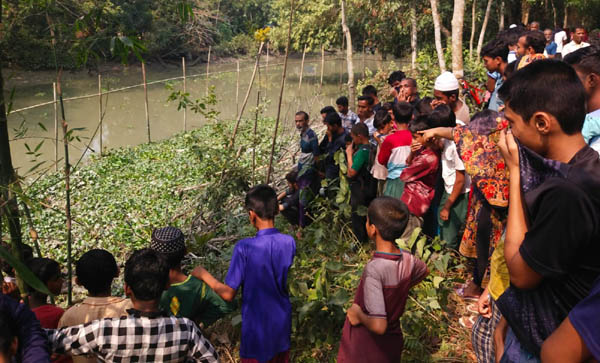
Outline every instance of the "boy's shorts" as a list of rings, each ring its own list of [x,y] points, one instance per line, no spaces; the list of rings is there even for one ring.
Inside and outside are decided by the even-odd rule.
[[[289,350],[284,352],[279,353],[275,356],[266,362],[267,363],[289,363]],[[241,363],[260,363],[258,360],[249,358],[241,358]]]

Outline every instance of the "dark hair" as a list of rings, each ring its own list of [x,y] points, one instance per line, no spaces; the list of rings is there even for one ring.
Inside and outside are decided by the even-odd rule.
[[[135,298],[142,301],[149,301],[159,299],[162,293],[165,289],[169,280],[169,267],[164,256],[154,250],[149,248],[134,251],[125,264],[124,281],[132,290]]]
[[[410,122],[413,116],[414,110],[413,106],[407,102],[396,102],[392,108],[392,112],[394,113],[395,121],[400,124],[405,124]]]
[[[322,114],[337,113],[337,112],[333,106],[326,106],[320,110],[321,115]]]
[[[395,71],[390,74],[387,81],[389,85],[391,85],[397,81],[401,81],[406,77],[405,73],[399,70],[397,71]]]
[[[513,46],[517,44],[520,36],[527,32],[525,28],[521,26],[516,27],[507,29],[502,31],[497,34],[496,38],[501,39],[506,45],[508,49],[508,45]]]
[[[539,31],[529,31],[520,37],[525,37],[525,40],[527,47],[532,47],[536,53],[543,53],[546,45],[545,37],[543,33]]]
[[[506,65],[504,72],[504,77],[507,79],[512,76],[517,69],[518,63],[520,62],[516,61],[514,61]]]
[[[23,261],[27,264],[33,257],[33,248],[26,244],[21,242],[19,244],[21,252],[23,257]],[[0,265],[2,272],[8,276],[14,277],[14,271],[12,266],[5,260],[0,258]],[[0,246],[1,246],[11,251],[11,246],[0,239]]]
[[[369,223],[375,226],[382,238],[386,241],[394,243],[396,239],[400,238],[404,232],[408,223],[410,213],[405,203],[400,200],[401,199],[385,196],[374,199],[369,205],[367,215],[368,215]]]
[[[47,258],[42,258],[38,257],[36,258],[32,258],[28,263],[30,269],[33,273],[42,283],[47,284],[51,280],[60,276],[61,276],[61,272],[60,265],[55,261],[51,259]]]
[[[336,126],[341,126],[342,124],[341,118],[337,112],[332,112],[334,113],[328,113],[325,118],[324,122],[329,125],[333,126],[338,125]]]
[[[293,171],[288,172],[285,176],[286,181],[293,184],[297,182],[298,173],[297,172],[292,170]]]
[[[15,321],[12,317],[8,312],[4,310],[0,310],[0,354],[6,355],[10,352],[11,346],[15,338],[17,337],[18,327]]]
[[[278,204],[276,192],[269,185],[261,184],[250,189],[247,193],[245,199],[245,209],[254,211],[258,216],[260,218],[264,220],[273,220],[278,212]]]
[[[417,87],[417,81],[413,78],[408,77],[404,79],[410,82],[412,87]]]
[[[429,124],[432,128],[437,127],[456,127],[456,119],[455,115],[450,106],[444,104],[440,104],[429,114],[428,121]]]
[[[303,116],[304,121],[308,121],[309,120],[309,116],[307,112],[303,111],[299,111],[294,115],[299,116],[299,115]]]
[[[377,89],[372,85],[366,85],[362,90],[362,95],[365,96],[377,97]]]
[[[346,96],[342,96],[336,99],[336,105],[341,105],[347,107],[349,103],[349,101],[347,97]]]
[[[577,50],[566,55],[563,60],[565,63],[569,64],[579,71],[587,75],[593,73],[600,75],[600,47],[596,46],[589,46]]]
[[[455,96],[458,101],[459,95],[459,89],[455,89],[457,90],[447,91],[442,91],[442,92],[446,97],[450,98],[451,96]]]
[[[118,274],[118,267],[114,256],[108,251],[101,249],[93,249],[83,254],[76,263],[76,275],[80,283],[92,294],[97,294],[109,291],[113,280]]]
[[[434,101],[432,97],[427,96],[420,99],[415,106],[415,112],[416,116],[424,115],[428,115],[429,114],[433,111],[433,107],[431,106],[431,102]]]
[[[382,128],[386,125],[391,122],[391,117],[387,111],[383,109],[381,109],[375,113],[373,124],[374,128],[378,130]]]
[[[371,96],[363,95],[358,97],[358,101],[367,101],[367,102],[369,106],[373,106],[374,102],[374,100]]]
[[[574,69],[569,65],[563,62],[554,60],[541,60],[530,64],[514,73],[502,86],[498,93],[500,97],[513,111],[521,116],[525,122],[529,121],[535,112],[546,112],[554,116],[558,121],[563,131],[567,134],[571,135],[581,131],[586,112],[586,96],[584,88]]]
[[[503,62],[507,62],[509,50],[507,45],[504,39],[497,37],[491,41],[486,44],[482,49],[480,53],[481,58],[486,56],[494,59],[499,56]]]
[[[363,136],[367,138],[369,138],[369,132],[368,128],[365,124],[361,122],[356,122],[358,123],[354,124],[351,130],[351,134],[353,134],[359,136]]]
[[[414,134],[418,132],[426,130],[431,128],[429,123],[428,120],[428,116],[419,116],[416,120],[412,121],[409,125],[409,129],[413,135]]]

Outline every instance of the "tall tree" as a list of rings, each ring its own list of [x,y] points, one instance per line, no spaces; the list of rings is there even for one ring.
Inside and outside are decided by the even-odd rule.
[[[444,53],[442,46],[441,37],[441,25],[440,16],[438,10],[438,0],[430,0],[431,5],[434,28],[435,45],[437,54],[440,71],[443,72],[446,70],[446,66],[445,62]]]
[[[452,21],[452,71],[456,77],[460,79],[464,77],[463,60],[463,26],[464,22],[465,0],[454,0],[454,5]]]
[[[531,7],[529,0],[521,0],[521,22],[526,25],[529,24],[529,18]]]
[[[346,55],[348,78],[348,90],[351,108],[355,109],[355,96],[354,73],[353,69],[352,48],[352,41],[350,31],[347,24],[345,10],[346,6],[345,4],[345,0],[341,0],[341,19],[343,32],[345,36],[346,42]]]
[[[417,24],[416,3],[414,0],[410,2],[410,9],[411,31],[411,70],[416,70],[417,48]]]
[[[471,6],[472,4],[472,12],[471,17],[472,15],[471,21],[472,19],[471,26],[471,31],[469,43],[469,55],[472,60],[473,54],[473,48],[475,32],[476,24],[476,0],[473,0]]]
[[[491,10],[492,0],[488,0],[481,31],[480,34],[477,46],[477,56],[480,53],[482,48],[486,30]]]
[[[504,29],[505,25],[505,0],[501,0],[499,12],[499,29],[500,31]]]

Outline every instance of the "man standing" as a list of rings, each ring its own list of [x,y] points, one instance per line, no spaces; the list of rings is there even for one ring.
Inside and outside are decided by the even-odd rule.
[[[373,124],[374,120],[374,114],[373,110],[374,100],[372,97],[363,95],[363,96],[358,97],[357,108],[357,114],[360,122],[365,124],[368,128],[370,140],[373,140],[373,135],[376,130],[375,129]]]
[[[469,109],[465,102],[459,99],[459,83],[455,76],[449,72],[444,72],[439,76],[437,77],[434,86],[434,99],[431,104],[433,108],[440,104],[445,104],[449,105],[456,116],[456,120],[461,121],[466,124],[470,121],[470,114]]]
[[[556,27],[556,32],[554,35],[554,41],[557,45],[556,56],[557,60],[562,58],[563,45],[564,47],[566,40],[567,42],[567,35],[565,31],[562,28],[558,27],[557,29]]]
[[[572,41],[564,46],[562,50],[562,57],[564,57],[568,54],[576,50],[586,47],[590,46],[590,44],[583,41],[585,34],[585,29],[582,27],[577,27],[572,34]]]
[[[488,73],[496,73],[500,76],[495,81],[495,87],[491,95],[488,108],[497,112],[499,108],[503,103],[499,98],[497,94],[499,89],[503,83],[503,79],[504,71],[507,65],[508,52],[508,48],[505,41],[499,38],[497,38],[484,46],[480,54],[483,60],[484,65],[488,71]]]
[[[556,56],[557,50],[557,44],[554,42],[552,34],[553,33],[551,29],[548,28],[544,30],[544,36],[546,40],[546,45],[544,53],[545,56],[549,58],[553,58]]]
[[[374,114],[375,113],[382,107],[377,94],[377,90],[374,86],[370,85],[368,85],[363,88],[362,93],[363,96],[367,96],[372,98],[373,99],[373,103],[371,108]]]
[[[415,79],[411,78],[404,78],[400,83],[400,89],[396,98],[395,97],[396,102],[408,102],[411,106],[415,107],[417,103],[418,103],[420,99],[417,88],[417,83]]]
[[[353,125],[359,120],[358,116],[353,111],[349,110],[349,105],[348,107],[349,102],[347,97],[341,95],[336,101],[336,103],[339,115],[342,121],[342,125],[347,132],[350,133]]]

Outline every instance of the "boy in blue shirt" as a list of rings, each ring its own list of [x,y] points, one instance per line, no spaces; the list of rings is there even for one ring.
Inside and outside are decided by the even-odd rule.
[[[201,266],[195,267],[193,275],[204,281],[227,302],[233,300],[239,288],[243,285],[242,310],[242,333],[240,355],[242,362],[289,362],[291,323],[291,305],[287,288],[287,276],[295,255],[296,248],[294,239],[290,236],[280,233],[274,226],[274,220],[279,208],[275,191],[267,185],[254,186],[246,195],[245,204],[251,224],[258,230],[256,236],[240,240],[235,246],[225,282],[221,283]]]

